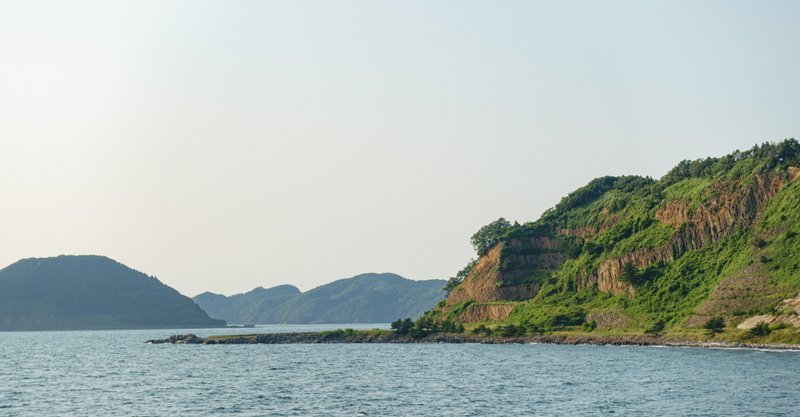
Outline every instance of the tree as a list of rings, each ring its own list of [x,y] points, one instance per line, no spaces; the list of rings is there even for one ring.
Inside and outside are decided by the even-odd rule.
[[[440,328],[442,332],[447,333],[464,333],[464,328],[463,324],[453,322],[448,318],[442,322]]]
[[[453,277],[449,278],[446,284],[443,288],[447,293],[448,296],[452,291],[454,289],[464,281],[478,261],[476,258],[472,258],[467,265],[463,268]]]
[[[639,272],[638,270],[632,263],[628,262],[623,265],[621,273],[619,277],[620,281],[625,282],[631,284],[638,282],[638,278]]]
[[[505,324],[497,327],[496,332],[501,336],[506,337],[525,336],[526,332],[525,327],[512,324]]]
[[[391,328],[395,330],[397,334],[402,335],[407,335],[412,330],[414,326],[414,322],[409,317],[404,319],[399,319],[391,323]]]
[[[718,333],[722,333],[725,327],[725,323],[724,318],[720,317],[711,317],[702,327],[707,330],[708,334],[712,336]]]
[[[482,227],[472,236],[470,241],[479,257],[484,255],[490,249],[497,244],[508,230],[513,227],[511,223],[502,217]]]

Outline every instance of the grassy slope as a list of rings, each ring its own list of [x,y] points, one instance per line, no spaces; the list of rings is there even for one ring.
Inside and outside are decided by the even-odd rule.
[[[589,312],[596,311],[613,311],[628,318],[627,329],[595,330],[610,332],[639,332],[662,319],[670,332],[694,337],[702,334],[702,330],[685,328],[686,321],[711,294],[714,289],[723,279],[756,269],[768,277],[771,292],[760,298],[753,308],[736,314],[769,313],[782,299],[796,296],[800,288],[800,180],[792,182],[770,201],[752,228],[742,229],[711,245],[683,253],[675,261],[662,264],[650,271],[651,278],[635,286],[636,296],[632,299],[625,295],[615,296],[597,291],[594,287],[578,290],[581,271],[594,271],[602,261],[643,248],[655,248],[669,243],[676,229],[655,220],[655,212],[670,201],[685,202],[691,212],[707,200],[716,198],[713,185],[723,183],[741,187],[749,183],[757,173],[784,174],[787,165],[797,163],[797,154],[792,161],[774,156],[775,146],[750,155],[734,154],[720,158],[683,163],[656,183],[640,177],[624,177],[614,180],[598,179],[567,197],[538,221],[509,232],[509,238],[540,233],[545,230],[592,228],[599,231],[593,239],[566,241],[565,246],[573,248],[570,259],[544,283],[542,290],[534,299],[517,303],[508,323],[534,323],[540,327],[574,332]],[[785,328],[768,336],[776,341],[797,340],[799,332]],[[738,338],[740,333],[729,326],[725,337]]]

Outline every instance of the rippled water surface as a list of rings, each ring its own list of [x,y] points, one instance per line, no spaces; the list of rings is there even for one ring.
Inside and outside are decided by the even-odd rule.
[[[186,331],[174,330],[0,333],[0,416],[103,416],[114,415],[165,416],[169,415],[410,416],[651,415],[800,415],[800,352],[681,348],[530,345],[400,345],[384,344],[274,345],[147,345],[143,341]],[[322,326],[266,326],[257,332],[319,330]],[[253,328],[192,330],[199,335],[254,332]]]

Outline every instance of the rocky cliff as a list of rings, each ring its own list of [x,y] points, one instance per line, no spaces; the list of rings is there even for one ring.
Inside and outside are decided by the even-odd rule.
[[[544,237],[535,237],[526,239],[513,239],[498,244],[481,257],[462,284],[453,290],[447,299],[447,305],[452,306],[469,301],[473,302],[458,318],[463,321],[470,322],[489,320],[505,320],[513,308],[509,305],[485,305],[499,300],[512,301],[526,300],[534,297],[541,287],[541,280],[559,267],[567,259],[557,239]]]
[[[696,326],[717,315],[725,316],[734,325],[759,312],[780,309],[781,303],[790,293],[793,301],[800,289],[800,265],[790,263],[800,258],[800,243],[793,238],[800,230],[800,187],[793,186],[800,175],[800,145],[792,139],[777,143],[769,143],[722,157],[682,162],[660,180],[638,177],[603,177],[570,194],[537,221],[504,229],[495,237],[497,243],[486,252],[453,291],[439,311],[464,322],[495,321],[537,321],[546,326],[591,321],[610,327],[645,325],[660,318],[670,324]],[[782,317],[783,322],[794,323],[793,318]]]
[[[777,173],[769,175],[756,175],[750,180],[721,181],[708,188],[704,195],[705,201],[692,210],[689,202],[678,200],[666,201],[663,206],[654,213],[655,220],[664,224],[675,226],[676,230],[669,243],[659,247],[645,248],[626,253],[621,256],[603,261],[598,267],[580,280],[579,288],[595,285],[601,291],[634,296],[634,286],[619,280],[625,264],[630,264],[637,268],[644,268],[657,262],[670,262],[685,252],[715,243],[728,236],[736,230],[749,228],[758,216],[763,208],[783,187],[790,172],[795,172],[796,167],[789,167],[786,173]]]

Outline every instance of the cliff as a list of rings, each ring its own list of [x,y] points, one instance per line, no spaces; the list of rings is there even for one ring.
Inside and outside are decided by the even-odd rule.
[[[504,223],[481,229],[481,240],[493,243],[459,284],[435,313],[463,322],[504,321],[515,323],[533,323],[546,329],[592,322],[604,327],[648,327],[661,320],[669,327],[698,327],[713,317],[723,317],[727,326],[735,326],[753,317],[766,315],[772,323],[800,324],[796,311],[788,307],[800,291],[800,210],[800,146],[793,138],[777,143],[768,143],[718,158],[684,161],[659,180],[634,176],[598,178],[567,196],[535,222],[510,226]],[[496,235],[485,236],[489,229]]]
[[[535,237],[524,239],[511,239],[506,242],[500,242],[485,254],[471,270],[462,284],[455,288],[447,298],[447,305],[453,306],[471,301],[470,307],[458,315],[459,320],[469,322],[488,320],[505,320],[511,312],[511,305],[485,305],[497,301],[518,301],[532,298],[539,292],[543,280],[563,263],[566,257],[557,240],[546,237]]]

